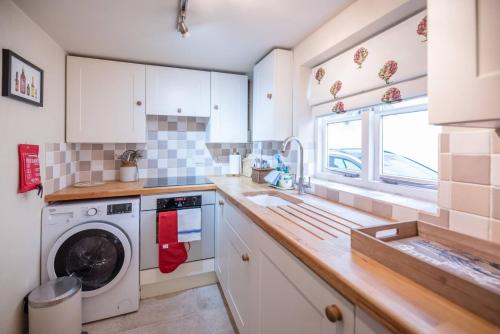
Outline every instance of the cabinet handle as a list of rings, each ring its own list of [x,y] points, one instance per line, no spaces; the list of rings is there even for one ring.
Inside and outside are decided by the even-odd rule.
[[[141,106],[142,105],[142,101],[137,101],[136,104],[137,106]]]
[[[335,304],[331,304],[331,305],[326,306],[325,310],[325,314],[328,320],[332,322],[342,321],[342,314],[340,310]]]
[[[219,106],[218,105],[214,105],[214,110],[219,110]]]
[[[245,253],[246,254],[242,254],[242,261],[247,262],[250,260],[249,255]]]
[[[177,113],[180,113],[178,114],[182,113],[182,108],[178,108],[177,111]]]
[[[273,94],[271,93],[267,93],[266,97],[269,99],[272,99]]]
[[[219,203],[218,201],[219,205],[223,206],[221,205],[224,205],[224,201],[220,200],[219,199]]]

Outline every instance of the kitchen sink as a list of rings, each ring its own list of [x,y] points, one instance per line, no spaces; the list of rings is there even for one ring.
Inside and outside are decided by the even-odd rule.
[[[267,207],[272,207],[283,206],[302,203],[302,201],[291,196],[286,195],[276,191],[265,191],[261,192],[257,192],[247,193],[244,194],[247,199],[260,206]]]

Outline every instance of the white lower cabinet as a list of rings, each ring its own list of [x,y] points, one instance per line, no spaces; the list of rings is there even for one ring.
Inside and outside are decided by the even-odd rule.
[[[229,307],[240,334],[304,334],[338,334],[365,334],[388,333],[383,327],[343,297],[308,268],[292,254],[278,243],[219,193],[217,193],[216,226],[216,272]],[[334,314],[340,314],[342,317],[334,318]],[[326,313],[330,314],[330,320]],[[357,314],[361,315],[358,320]]]

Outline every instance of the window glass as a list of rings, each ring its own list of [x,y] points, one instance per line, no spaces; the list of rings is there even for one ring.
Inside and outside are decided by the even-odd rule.
[[[388,115],[383,115],[381,119],[382,135],[382,167],[381,174],[383,175],[400,177],[423,180],[437,180],[438,138],[439,127],[428,124],[428,111],[417,111],[405,113]]]
[[[361,170],[361,147],[362,137],[361,139],[362,124],[361,120],[357,119],[342,122],[328,123],[326,131],[327,135],[327,145],[328,163],[327,168],[332,169],[339,169],[359,171]]]

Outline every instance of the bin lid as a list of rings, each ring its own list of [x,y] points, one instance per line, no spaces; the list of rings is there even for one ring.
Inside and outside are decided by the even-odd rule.
[[[47,282],[36,288],[29,294],[28,299],[29,306],[36,308],[42,308],[58,304],[69,298],[81,290],[82,285],[80,280],[77,278],[68,276],[66,277],[61,277]]]

